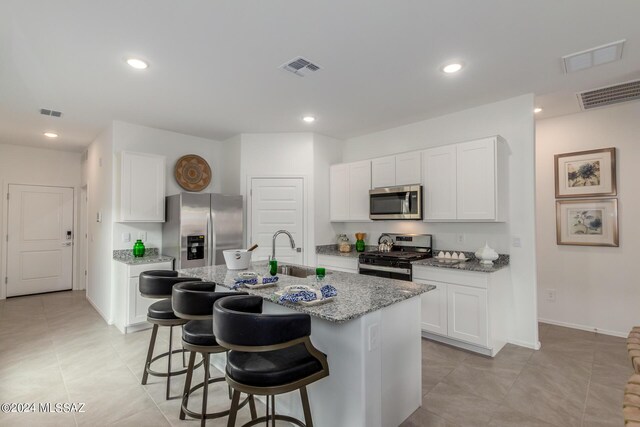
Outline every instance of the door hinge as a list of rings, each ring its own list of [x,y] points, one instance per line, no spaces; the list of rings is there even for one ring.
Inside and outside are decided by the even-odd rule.
[[[5,284],[8,284],[8,277],[5,277]]]
[[[87,270],[84,270],[84,275],[87,276]]]

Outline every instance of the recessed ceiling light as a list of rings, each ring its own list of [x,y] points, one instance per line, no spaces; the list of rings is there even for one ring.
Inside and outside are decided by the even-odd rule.
[[[455,73],[459,71],[464,67],[461,63],[452,63],[445,65],[442,69],[442,71],[448,74]]]
[[[543,109],[539,107],[535,107],[537,108],[534,108],[533,112],[536,114],[542,112],[543,110]]]
[[[148,63],[140,59],[134,58],[130,58],[126,60],[127,64],[136,69],[144,69],[148,68]]]
[[[57,133],[51,132],[45,132],[44,135],[45,136],[49,138],[57,138],[59,135]]]
[[[308,123],[312,123],[316,120],[314,116],[305,116],[301,119],[305,122]]]

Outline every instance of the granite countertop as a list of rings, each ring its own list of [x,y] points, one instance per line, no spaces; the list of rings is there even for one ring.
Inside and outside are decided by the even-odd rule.
[[[333,285],[338,293],[334,301],[311,307],[294,304],[278,302],[275,292],[289,285],[300,285],[315,286],[315,280],[311,280],[284,275],[279,275],[277,286],[260,289],[240,288],[252,295],[258,295],[271,302],[326,320],[338,323],[345,322],[429,291],[436,287],[429,285],[425,285],[412,282],[347,273],[329,270],[323,283]],[[205,281],[210,281],[228,288],[232,287],[240,270],[228,270],[225,265],[195,268],[179,270],[180,275],[200,278]],[[265,263],[252,263],[250,270],[260,273],[265,271]]]
[[[146,248],[144,257],[133,257],[132,249],[118,250],[113,250],[113,259],[128,265],[133,265],[157,263],[174,261],[173,257],[166,256],[159,254],[158,248]]]
[[[509,266],[509,255],[503,254],[499,254],[498,259],[494,261],[493,265],[486,265],[480,264],[479,260],[477,260],[472,252],[464,252],[468,260],[464,262],[455,264],[444,262],[442,262],[436,258],[430,258],[412,262],[412,266],[420,266],[444,268],[477,272],[492,273]],[[433,251],[435,256],[441,251],[440,250]],[[447,251],[451,253],[455,251]]]
[[[337,243],[330,245],[324,245],[316,246],[316,254],[321,255],[335,256],[349,258],[358,258],[361,253],[356,251],[354,245],[352,245],[352,251],[345,253],[339,251]],[[373,246],[367,245],[364,252],[368,252],[377,251],[377,246]]]

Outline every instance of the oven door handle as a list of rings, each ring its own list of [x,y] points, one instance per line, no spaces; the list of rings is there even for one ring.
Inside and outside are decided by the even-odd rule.
[[[406,269],[391,267],[381,266],[377,266],[366,264],[359,264],[359,269],[362,270],[370,270],[388,272],[400,274],[411,275],[411,269]]]

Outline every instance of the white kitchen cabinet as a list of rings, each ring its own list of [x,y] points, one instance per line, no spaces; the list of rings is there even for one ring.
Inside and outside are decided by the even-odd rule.
[[[124,334],[152,327],[146,320],[149,306],[159,300],[142,297],[139,291],[139,277],[140,273],[150,270],[171,270],[173,267],[173,261],[156,263],[129,265],[115,260],[115,275],[116,281],[114,315],[114,325]]]
[[[451,284],[447,284],[447,315],[448,335],[452,338],[458,339],[485,347],[488,347],[488,324],[487,301],[487,290],[467,286],[462,286]]]
[[[120,153],[118,165],[119,169],[118,178],[116,198],[118,218],[117,222],[165,222],[165,184],[166,160],[164,156],[142,153],[126,152],[124,151]]]
[[[508,147],[499,135],[472,141],[429,149],[423,152],[423,183],[425,196],[424,221],[437,222],[455,221],[460,222],[504,222],[507,218],[507,187],[506,182],[508,171]]]
[[[395,171],[396,175],[395,180],[395,185],[413,185],[420,184],[422,180],[421,159],[421,153],[416,151],[414,152],[403,153],[395,156]]]
[[[510,299],[509,285],[510,281],[509,268],[504,268],[492,273],[466,271],[417,265],[413,267],[413,282],[434,285],[435,289],[422,295],[422,329],[424,337],[494,357],[507,342],[508,307]]]
[[[322,255],[318,254],[317,257],[317,266],[326,268],[332,270],[350,273],[358,273],[358,257],[337,256],[329,255]]]
[[[457,202],[456,195],[456,153],[457,149],[456,145],[448,145],[425,150],[422,154],[423,175],[424,221],[437,220],[448,220],[457,218],[456,207]]]
[[[372,188],[388,187],[396,185],[396,156],[388,156],[386,157],[373,159],[371,160],[372,180]]]
[[[416,151],[390,156],[380,158],[372,159],[372,187],[376,188],[393,186],[410,185],[420,184],[422,175],[421,166],[421,153]]]
[[[421,314],[421,322],[422,330],[437,334],[446,336],[448,334],[447,303],[448,294],[447,293],[447,283],[425,281],[418,279],[414,279],[416,282],[433,285],[437,288],[422,295],[421,305],[422,309]]]
[[[347,164],[333,165],[330,168],[330,221],[369,221],[369,191],[371,188],[371,160],[366,160]]]

